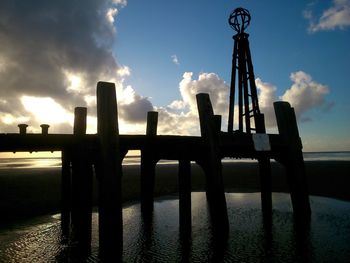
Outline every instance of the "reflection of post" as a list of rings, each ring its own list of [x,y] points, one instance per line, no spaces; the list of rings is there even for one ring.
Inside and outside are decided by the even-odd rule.
[[[228,226],[228,219],[222,174],[221,159],[219,149],[219,138],[217,130],[215,126],[214,116],[212,106],[208,94],[201,93],[196,95],[200,121],[201,135],[207,148],[206,159],[204,160],[205,166],[203,167],[206,175],[206,183],[207,195],[212,223],[213,223],[213,229],[227,234]]]
[[[69,234],[69,230],[71,210],[71,161],[70,152],[68,149],[64,149],[61,153],[62,168],[61,173],[62,173],[61,178],[61,226],[63,235],[67,237]]]
[[[97,170],[99,197],[99,237],[101,257],[105,260],[110,260],[115,259],[116,261],[121,259],[123,244],[123,230],[121,192],[121,185],[122,169],[120,155],[118,120],[115,87],[114,83],[102,82],[98,82],[97,87],[97,125],[99,145],[99,152]]]
[[[191,161],[182,159],[180,159],[179,162],[179,195],[180,217],[180,231],[182,235],[186,236],[191,233],[192,220],[191,209]]]
[[[156,161],[155,161],[152,153],[152,149],[150,149],[146,146],[141,152],[141,209],[143,213],[151,213],[153,210],[153,203],[155,176],[155,169]],[[148,138],[152,138],[152,137],[156,136],[157,132],[158,116],[158,112],[150,111],[147,115],[147,121],[146,134]]]
[[[179,185],[179,205],[180,225],[180,229],[181,233],[186,235],[190,233],[191,227],[191,171],[191,161],[184,159],[179,159],[179,169],[178,173]]]
[[[284,165],[286,166],[287,174],[287,179],[289,186],[293,208],[295,216],[299,219],[309,219],[311,214],[305,171],[302,149],[301,138],[300,140],[297,124],[294,110],[288,102],[275,102],[274,106],[278,128],[280,134],[284,139],[288,145],[287,152],[284,153]]]
[[[86,249],[90,249],[91,239],[91,230],[92,196],[92,166],[89,154],[84,144],[84,139],[86,132],[86,125],[87,109],[82,107],[76,107],[74,114],[74,133],[76,141],[77,142],[73,150],[72,163],[72,229],[73,237],[78,243],[81,248]]]

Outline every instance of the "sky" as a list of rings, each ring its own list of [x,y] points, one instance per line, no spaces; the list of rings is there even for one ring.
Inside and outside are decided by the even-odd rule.
[[[88,107],[88,133],[96,133],[96,84],[99,80],[114,82],[117,90],[119,129],[122,134],[144,134],[147,111],[154,110],[159,111],[158,134],[199,135],[199,126],[195,95],[201,92],[209,93],[215,113],[223,116],[222,130],[227,130],[228,100],[234,30],[229,27],[228,18],[234,8],[241,7],[248,9],[251,15],[251,22],[246,31],[249,37],[260,107],[265,116],[268,133],[277,133],[272,102],[281,100],[288,101],[295,110],[305,151],[350,151],[349,91],[350,75],[350,0],[314,1],[261,1],[257,0],[241,1],[179,0],[175,1],[153,0],[85,0],[37,1],[1,0],[0,5],[0,133],[18,132],[17,123],[28,123],[28,132],[40,132],[40,124],[45,123],[50,125],[49,133],[72,133],[74,107],[81,106]]]

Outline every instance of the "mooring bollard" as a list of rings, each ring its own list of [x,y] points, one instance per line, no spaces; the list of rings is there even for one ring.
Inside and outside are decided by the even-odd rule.
[[[224,191],[221,160],[219,149],[219,135],[215,123],[213,109],[210,101],[209,94],[201,93],[196,95],[198,109],[200,122],[201,135],[204,141],[204,145],[207,145],[207,149],[206,159],[203,161],[207,164],[203,167],[206,175],[206,188],[210,214],[214,231],[217,231],[221,233],[227,233],[229,227],[226,202]]]
[[[289,186],[293,209],[296,218],[301,219],[310,219],[311,213],[305,170],[302,152],[302,145],[298,129],[294,110],[288,102],[279,101],[274,103],[274,106],[276,117],[279,133],[281,135],[288,145],[287,151],[283,157],[287,175],[287,181]]]
[[[146,146],[145,148],[141,150],[141,210],[143,214],[151,214],[153,210],[154,194],[155,175],[155,171],[156,161],[153,154],[152,149],[150,149]],[[158,113],[159,112],[151,111],[147,113],[147,119],[146,134],[149,139],[157,135]]]
[[[97,126],[99,146],[99,153],[97,165],[97,171],[99,203],[99,234],[100,254],[103,259],[108,260],[121,261],[123,246],[123,231],[122,212],[121,189],[122,165],[121,166],[118,122],[115,84],[106,82],[98,82],[97,87]]]
[[[50,126],[51,125],[45,124],[41,124],[40,127],[41,127],[41,131],[42,135],[48,135],[48,130]]]
[[[20,124],[18,125],[19,129],[19,133],[22,135],[25,135],[26,134],[26,130],[28,126],[27,124]]]

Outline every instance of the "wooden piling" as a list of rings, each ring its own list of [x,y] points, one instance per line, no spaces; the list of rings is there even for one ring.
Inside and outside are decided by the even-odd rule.
[[[155,160],[154,154],[152,149],[146,146],[145,148],[141,150],[141,210],[143,214],[151,214],[153,210],[154,194],[155,172],[155,168],[157,160]],[[146,134],[149,139],[157,135],[158,113],[159,112],[151,111],[147,113],[147,119]]]
[[[215,125],[213,109],[208,94],[201,93],[196,95],[198,109],[200,122],[201,135],[206,146],[206,153],[203,162],[206,165],[203,167],[206,175],[206,186],[207,196],[212,223],[214,231],[217,230],[221,233],[227,233],[229,227],[226,202],[222,174],[222,169],[219,145],[219,135]]]
[[[274,106],[278,128],[280,134],[287,144],[287,149],[281,158],[286,168],[287,174],[287,181],[289,186],[292,203],[294,214],[297,219],[310,219],[311,213],[306,177],[304,163],[302,152],[302,145],[298,130],[294,109],[290,105],[288,102],[280,102],[274,102]]]
[[[259,169],[260,182],[261,196],[261,203],[263,214],[265,219],[270,219],[272,215],[272,199],[271,176],[271,169],[270,158],[265,152],[261,152],[260,156],[258,157]],[[256,132],[259,133],[266,134],[264,114],[259,114],[258,113],[255,120],[256,124]]]
[[[184,159],[180,159],[179,162],[178,178],[179,182],[179,215],[180,233],[184,236],[188,236],[191,232],[192,219],[191,212],[191,164],[190,160]]]
[[[154,111],[149,111],[147,114],[147,118],[146,135],[149,136],[156,136],[157,134],[158,115],[158,112]]]
[[[72,150],[72,236],[73,240],[77,241],[79,247],[85,250],[89,250],[91,243],[91,227],[92,205],[92,159],[84,142],[84,137],[86,133],[86,128],[87,108],[83,107],[76,107],[74,113],[74,123],[73,132],[76,140],[76,144]]]
[[[99,146],[99,154],[97,166],[97,171],[99,202],[99,236],[100,254],[102,259],[110,261],[121,261],[123,245],[123,231],[122,212],[121,189],[122,168],[121,164],[118,121],[115,84],[106,82],[98,82],[97,87],[97,126]]]

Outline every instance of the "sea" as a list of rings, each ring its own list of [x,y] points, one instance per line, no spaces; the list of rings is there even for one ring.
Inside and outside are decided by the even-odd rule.
[[[19,158],[13,157],[11,158],[0,158],[0,169],[34,169],[57,168],[61,167],[61,157],[45,157]],[[337,152],[303,152],[304,161],[350,161],[350,151],[341,151]],[[140,165],[140,155],[127,155],[123,161],[123,165]],[[257,162],[253,159],[233,159],[227,158],[222,161],[225,162]],[[157,163],[161,165],[168,164],[175,164],[178,162],[175,160],[161,160]]]

